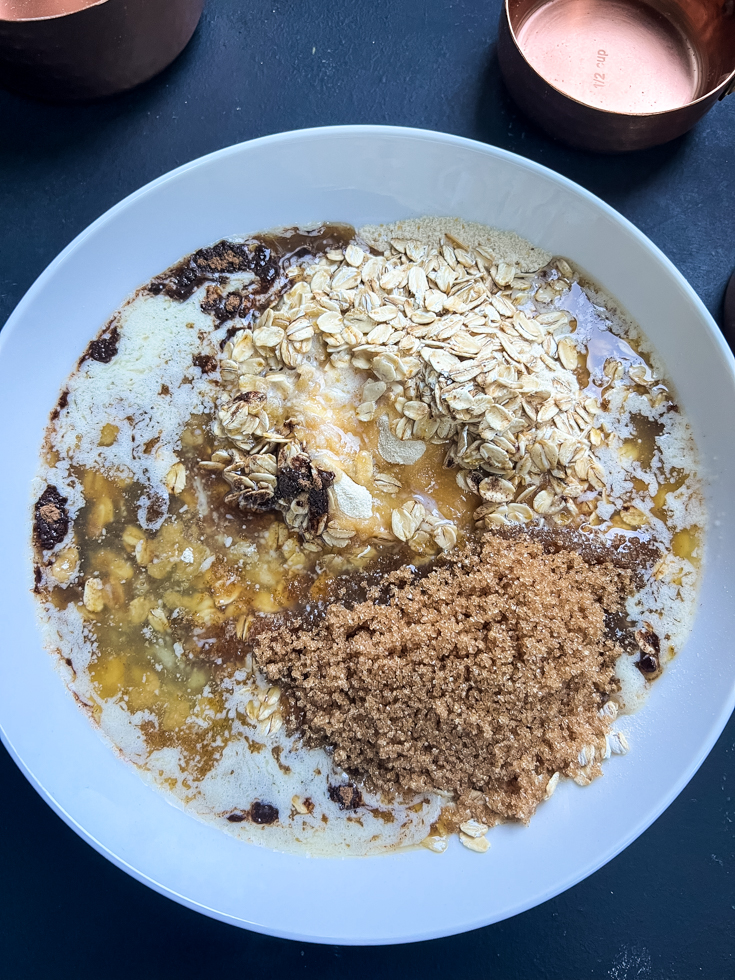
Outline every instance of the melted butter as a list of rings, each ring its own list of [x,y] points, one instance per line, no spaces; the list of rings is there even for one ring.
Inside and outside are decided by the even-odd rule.
[[[700,528],[693,527],[680,530],[674,534],[671,544],[671,549],[674,555],[678,557],[686,560],[698,567],[700,562],[701,554],[701,539],[702,533]]]
[[[638,365],[650,370],[650,365],[642,353],[634,348],[631,342],[619,336],[610,329],[609,314],[601,307],[594,303],[580,283],[574,281],[558,302],[558,307],[570,313],[575,337],[586,349],[584,364],[578,370],[578,381],[587,394],[599,398],[608,381],[605,377],[605,362],[612,357],[628,367]]]
[[[469,532],[472,527],[472,515],[478,504],[476,496],[460,490],[456,481],[456,470],[445,468],[443,464],[447,451],[446,445],[427,445],[424,455],[414,464],[403,466],[384,462],[378,450],[378,427],[376,421],[362,423],[354,413],[361,401],[360,392],[369,375],[345,365],[337,374],[333,369],[305,372],[292,400],[282,402],[283,415],[297,412],[304,419],[295,432],[320,467],[345,472],[349,478],[369,490],[373,500],[373,516],[366,520],[341,515],[340,524],[346,528],[358,532],[363,540],[390,533],[392,509],[407,501],[418,498],[428,510],[456,523],[460,529]],[[392,476],[400,481],[404,489],[396,495],[386,494],[374,483],[374,469]],[[381,403],[391,419],[399,417],[384,394]],[[306,411],[301,399],[306,396]]]

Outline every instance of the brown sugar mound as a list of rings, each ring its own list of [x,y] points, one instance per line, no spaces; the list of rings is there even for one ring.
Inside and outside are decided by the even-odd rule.
[[[472,816],[490,823],[506,817],[528,821],[544,795],[549,778],[557,772],[588,782],[602,771],[596,762],[581,767],[579,753],[593,745],[601,758],[610,721],[597,712],[617,687],[613,669],[620,649],[606,634],[606,616],[621,612],[630,584],[630,573],[607,562],[592,564],[570,549],[551,552],[524,535],[510,541],[488,533],[479,546],[465,550],[419,580],[410,567],[390,574],[359,603],[333,602],[318,623],[292,621],[256,638],[255,659],[268,678],[283,685],[293,705],[292,724],[300,730],[306,744],[333,746],[335,764],[373,788],[399,794],[437,790],[453,793],[457,821]]]

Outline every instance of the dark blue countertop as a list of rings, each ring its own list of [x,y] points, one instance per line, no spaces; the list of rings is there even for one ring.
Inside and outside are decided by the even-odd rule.
[[[663,147],[623,157],[605,157],[571,150],[548,139],[516,112],[500,81],[494,45],[501,2],[378,0],[333,4],[310,0],[210,0],[188,50],[162,76],[130,93],[99,104],[69,107],[41,105],[0,90],[0,324],[56,253],[106,209],[151,179],[193,158],[232,143],[275,132],[323,124],[374,123],[416,126],[459,134],[515,151],[565,174],[600,196],[640,227],[686,275],[719,323],[726,280],[735,265],[735,96],[717,105],[692,133]],[[0,748],[0,976],[12,980],[219,977],[448,977],[454,980],[580,980],[593,977],[617,980],[723,980],[735,976],[735,767],[735,723],[733,719],[702,768],[678,799],[640,839],[599,872],[554,900],[505,922],[461,936],[409,946],[365,949],[314,946],[266,938],[209,920],[149,891],[104,860],[55,817]],[[4,479],[12,478],[12,462],[5,460]]]

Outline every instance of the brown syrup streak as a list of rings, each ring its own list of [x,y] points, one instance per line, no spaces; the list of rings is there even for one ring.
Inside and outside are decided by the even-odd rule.
[[[202,286],[207,286],[201,305],[203,312],[210,314],[218,325],[233,320],[245,320],[274,303],[286,291],[291,281],[286,273],[293,264],[316,258],[329,250],[342,248],[355,238],[354,227],[342,224],[326,224],[309,231],[291,227],[278,233],[257,235],[243,242],[221,240],[214,245],[194,252],[152,280],[144,290],[153,295],[165,295],[176,301],[186,301]],[[226,292],[221,289],[229,276],[249,272],[254,278],[247,286]],[[243,325],[228,328],[224,343]]]

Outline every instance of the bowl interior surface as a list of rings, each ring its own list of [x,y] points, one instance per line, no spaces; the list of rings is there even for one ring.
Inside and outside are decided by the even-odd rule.
[[[735,481],[732,423],[735,412],[735,363],[716,327],[693,291],[663,255],[635,228],[588,192],[536,164],[492,147],[442,134],[385,127],[340,127],[278,135],[225,149],[170,173],[120,203],[72,242],[31,288],[0,335],[0,446],[10,474],[0,485],[0,530],[5,546],[0,572],[0,608],[4,629],[1,657],[0,724],[5,745],[48,803],[89,843],[139,880],[194,909],[238,925],[289,938],[336,943],[388,943],[438,937],[485,925],[539,904],[593,872],[640,834],[685,786],[722,730],[735,701],[735,662],[729,644],[735,628],[733,523],[725,519]],[[444,856],[417,849],[379,858],[314,860],[247,845],[194,819],[144,783],[133,768],[115,756],[78,709],[41,645],[32,603],[29,490],[48,413],[87,342],[133,289],[192,250],[229,235],[313,221],[384,222],[424,214],[453,215],[516,231],[542,247],[576,261],[611,292],[640,324],[663,358],[698,440],[707,487],[710,524],[698,616],[689,643],[654,687],[646,708],[622,724],[632,746],[628,756],[608,762],[604,777],[583,790],[571,783],[560,786],[551,804],[542,807],[529,827],[503,826],[491,831],[492,848],[484,857],[463,849],[455,839]]]

